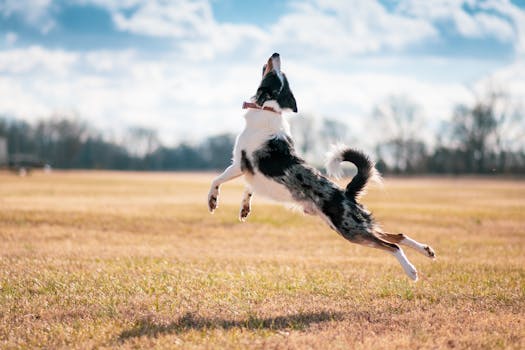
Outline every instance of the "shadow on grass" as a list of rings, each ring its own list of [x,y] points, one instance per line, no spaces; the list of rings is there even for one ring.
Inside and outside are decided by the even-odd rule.
[[[342,313],[334,312],[318,312],[314,313],[300,313],[292,315],[266,318],[250,317],[244,320],[231,320],[219,318],[206,318],[194,315],[193,313],[187,313],[176,321],[165,324],[161,324],[150,319],[138,320],[131,329],[123,331],[118,337],[122,341],[131,338],[144,336],[155,337],[166,334],[179,334],[191,330],[220,329],[227,330],[235,328],[243,328],[251,330],[282,330],[286,329],[293,330],[303,330],[312,324],[342,319]]]

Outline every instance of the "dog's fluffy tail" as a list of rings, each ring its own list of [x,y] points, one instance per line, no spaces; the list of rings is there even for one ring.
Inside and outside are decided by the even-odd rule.
[[[381,177],[379,173],[375,168],[374,162],[365,154],[361,151],[350,148],[344,145],[336,145],[328,154],[328,158],[326,164],[327,171],[329,175],[338,178],[340,178],[342,174],[341,162],[346,161],[353,163],[357,168],[357,173],[346,187],[345,194],[348,197],[354,199],[364,193],[364,190],[369,180],[373,180],[380,183],[381,181]]]

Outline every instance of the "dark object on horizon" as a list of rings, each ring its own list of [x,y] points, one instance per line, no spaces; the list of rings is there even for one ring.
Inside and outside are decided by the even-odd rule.
[[[0,168],[6,168],[22,176],[30,173],[34,169],[38,169],[40,168],[48,170],[51,168],[49,164],[46,163],[33,154],[25,153],[20,153],[9,155],[7,151],[7,139],[0,136]]]

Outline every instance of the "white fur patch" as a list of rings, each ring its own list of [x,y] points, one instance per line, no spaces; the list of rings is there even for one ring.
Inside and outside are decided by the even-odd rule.
[[[326,154],[326,158],[325,167],[327,171],[328,175],[336,179],[340,179],[343,175],[343,170],[341,164],[343,161],[343,154],[349,147],[341,143],[331,145],[331,149]],[[373,165],[370,175],[369,181],[375,182],[379,185],[383,185],[383,180],[381,175]]]
[[[325,165],[328,175],[336,179],[340,179],[343,175],[343,171],[341,166],[342,160],[343,162],[342,154],[348,147],[341,143],[332,145],[330,150],[326,154],[326,160]]]

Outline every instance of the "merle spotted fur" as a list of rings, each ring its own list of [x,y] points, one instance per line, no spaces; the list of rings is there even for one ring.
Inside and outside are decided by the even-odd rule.
[[[356,196],[364,187],[368,179],[369,170],[373,166],[368,158],[360,152],[348,149],[345,154],[348,159],[352,159],[359,165],[361,174],[355,177],[345,191],[322,175],[318,170],[307,165],[295,152],[292,140],[288,138],[274,137],[252,155],[256,168],[265,176],[270,178],[286,187],[295,201],[306,205],[317,212],[323,213],[330,221],[333,229],[350,241],[360,240],[360,236],[374,230],[374,221],[372,215],[360,204],[356,202]]]

